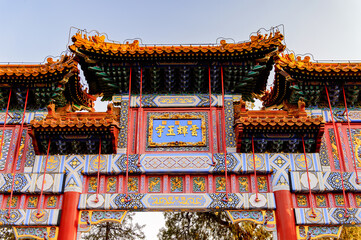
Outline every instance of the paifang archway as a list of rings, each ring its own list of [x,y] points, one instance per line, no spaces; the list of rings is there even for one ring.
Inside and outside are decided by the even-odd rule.
[[[358,181],[359,135],[358,118],[360,64],[342,64],[336,65],[313,63],[306,59],[294,59],[292,55],[280,55],[285,47],[280,32],[253,36],[245,43],[228,43],[223,40],[217,45],[203,45],[145,46],[138,42],[119,44],[106,42],[104,36],[83,36],[80,32],[72,37],[73,43],[69,48],[75,55],[41,65],[12,65],[0,66],[1,93],[7,101],[1,101],[4,119],[0,166],[1,180],[1,224],[14,226],[17,237],[33,235],[38,238],[61,239],[75,239],[77,231],[87,231],[92,225],[101,221],[122,221],[127,211],[226,211],[232,222],[249,221],[265,224],[269,229],[277,232],[278,239],[305,239],[339,235],[342,224],[360,224],[359,208],[361,203],[360,186]],[[94,112],[92,108],[96,95],[112,101],[106,112]],[[266,110],[248,110],[246,102],[261,96]],[[268,75],[274,65],[276,70],[274,88],[265,93]],[[81,90],[78,73],[79,64],[89,85],[89,93]],[[341,108],[343,99],[355,108],[343,114],[332,108]],[[353,144],[348,148],[350,132]],[[84,109],[90,112],[75,112]]]

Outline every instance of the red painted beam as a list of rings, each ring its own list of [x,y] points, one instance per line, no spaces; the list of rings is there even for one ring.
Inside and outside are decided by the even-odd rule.
[[[81,193],[75,192],[65,192],[64,194],[63,203],[60,222],[59,235],[59,240],[75,240],[77,236],[77,232],[78,222],[79,216],[78,205],[80,194]]]
[[[274,192],[276,203],[277,208],[276,209],[276,217],[277,231],[277,235],[279,240],[297,240],[297,238],[295,220],[291,195],[291,192],[287,190],[280,190]]]

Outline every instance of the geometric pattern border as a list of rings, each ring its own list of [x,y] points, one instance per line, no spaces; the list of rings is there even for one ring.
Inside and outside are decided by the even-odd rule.
[[[14,186],[14,193],[40,193],[42,187],[44,176],[43,174],[28,174],[18,173],[15,175]],[[46,193],[61,193],[63,190],[63,186],[64,178],[65,174],[52,174],[46,173],[43,190]],[[0,193],[9,193],[11,190],[13,179],[13,175],[9,173],[4,174],[0,174]]]
[[[331,115],[329,110],[315,109],[306,109],[307,114],[311,116],[322,116],[325,122],[327,123],[332,122]],[[347,117],[344,113],[345,109],[343,108],[339,108],[333,107],[333,114],[336,122],[347,122]],[[357,123],[361,122],[361,111],[359,110],[354,110],[348,109],[349,111],[349,116],[350,122],[354,122]]]
[[[206,211],[226,209],[276,209],[275,201],[273,193],[258,193],[258,197],[260,201],[256,202],[255,199],[256,198],[255,193],[229,193],[228,195],[229,201],[224,201],[226,196],[225,193],[198,193],[183,193],[175,194],[166,193],[162,194],[129,194],[127,199],[125,194],[99,194],[98,199],[100,200],[95,202],[96,194],[80,194],[79,209],[84,209],[125,210],[141,211],[154,210],[158,210],[162,211],[167,210],[178,210],[182,211],[193,210],[199,210]]]
[[[225,169],[224,162],[224,154],[220,153],[215,153],[213,159],[215,166],[210,165],[212,161],[210,153],[177,153],[171,154],[163,153],[161,154],[153,153],[139,155],[137,154],[130,154],[128,167],[131,174],[148,173],[162,173],[167,172],[172,173],[184,173],[189,172],[223,174]],[[83,174],[88,175],[93,175],[97,173],[98,169],[98,155],[51,155],[49,158],[47,171],[54,173],[60,173],[67,172],[65,183],[65,192],[70,191],[82,192],[82,188]],[[255,155],[257,173],[268,174],[272,173],[272,187],[274,191],[281,190],[289,190],[289,171],[302,171],[304,167],[304,159],[303,154],[283,153],[264,153]],[[101,174],[111,175],[125,173],[126,171],[126,154],[121,153],[119,154],[102,154],[99,166]],[[227,153],[227,171],[230,173],[253,173],[253,155],[248,153]],[[323,169],[320,163],[319,153],[307,154],[310,171],[319,171]],[[37,173],[44,171],[45,156],[36,156],[32,172]],[[137,165],[140,158],[140,166]]]
[[[342,180],[340,172],[309,172],[309,177],[311,190],[317,192],[323,192],[338,191],[336,192],[342,191]],[[308,192],[309,190],[308,183],[307,172],[290,172],[291,180],[292,191],[297,192]],[[356,174],[353,172],[344,172],[343,175],[344,189],[347,191],[361,191],[361,185],[356,183]]]
[[[196,95],[142,95],[142,107],[146,108],[149,107],[160,107],[158,108],[167,107],[205,107],[209,106],[209,94],[198,94]],[[212,107],[222,107],[222,95],[211,95]],[[131,96],[131,107],[140,107],[140,96]],[[121,99],[113,97],[113,100],[116,99],[116,104],[120,103]]]
[[[26,112],[25,115],[24,122],[25,124],[29,124],[31,120],[36,119],[36,120],[40,120],[45,119],[45,118],[48,113],[47,111],[41,111],[37,112]],[[22,120],[22,117],[23,113],[19,111],[20,112],[10,112],[8,113],[7,122],[6,124],[11,124],[15,125],[16,124],[21,124]],[[5,112],[1,112],[0,115],[0,125],[2,125],[4,124],[5,116]]]
[[[59,225],[59,219],[60,209],[41,209],[39,213],[43,213],[39,219],[37,216],[37,209],[10,209],[10,218],[7,218],[8,214],[8,209],[0,209],[0,225],[5,226],[3,225],[22,226],[52,226]]]
[[[295,212],[296,224],[299,225],[350,225],[361,224],[361,208],[347,208],[347,212],[348,216],[346,219],[345,215],[345,208],[314,208],[314,213],[316,214],[316,218],[312,216],[312,208],[294,208]]]
[[[213,159],[217,165],[210,167],[205,165],[212,163],[211,155],[208,153],[163,153],[159,154],[155,153],[149,153],[140,155],[136,154],[129,154],[129,171],[135,173],[155,172],[156,168],[154,164],[161,166],[160,172],[167,171],[174,171],[178,172],[181,168],[185,172],[191,170],[196,167],[199,167],[207,173],[220,173],[224,172],[224,153],[215,153]],[[83,174],[89,175],[96,174],[98,170],[98,155],[49,155],[48,162],[47,172],[60,173],[74,169],[81,165]],[[304,171],[304,160],[303,154],[285,153],[260,153],[255,155],[257,172],[268,173],[286,166],[291,171]],[[227,168],[228,172],[241,173],[250,173],[254,171],[253,166],[253,155],[249,153],[227,153]],[[100,171],[101,174],[111,174],[124,173],[126,170],[126,154],[121,153],[117,154],[101,154]],[[319,153],[307,154],[309,164],[309,171],[322,171],[319,161]],[[31,173],[39,173],[44,171],[45,156],[40,156],[35,157],[35,163],[32,169]],[[201,161],[200,165],[192,166],[193,163],[184,158],[196,158]],[[164,161],[173,161],[175,167],[172,168],[173,164],[169,164]],[[136,166],[140,157],[140,167]]]

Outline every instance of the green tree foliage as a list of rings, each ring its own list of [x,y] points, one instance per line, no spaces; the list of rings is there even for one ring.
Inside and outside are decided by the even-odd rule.
[[[144,225],[140,225],[137,223],[133,224],[133,217],[135,213],[128,212],[121,225],[116,222],[105,222],[93,225],[90,232],[82,234],[82,239],[91,240],[126,240],[145,239],[145,236],[143,230]]]
[[[13,230],[13,228],[11,227],[0,227],[0,240],[15,240],[15,236]]]
[[[250,222],[246,222],[238,224],[232,224],[225,212],[179,212],[175,213],[165,212],[164,215],[166,220],[165,227],[161,229],[158,235],[160,240],[169,240],[173,239],[182,240],[187,240],[191,239],[198,240],[207,240],[211,239],[224,240],[255,240],[272,239],[271,233],[267,231],[261,226]]]
[[[343,227],[340,238],[342,240],[357,240],[361,239],[361,227],[357,226],[359,227]]]

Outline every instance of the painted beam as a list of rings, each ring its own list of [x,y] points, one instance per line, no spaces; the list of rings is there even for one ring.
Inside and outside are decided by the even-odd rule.
[[[294,208],[295,213],[296,223],[298,225],[350,225],[361,224],[361,208],[347,208],[348,218],[345,212],[345,208],[314,208],[314,211],[317,217],[312,217],[312,208]]]
[[[156,94],[152,95],[148,94],[142,95],[142,107],[155,107],[159,108],[190,107],[205,107],[209,106],[209,94],[186,95],[182,94],[183,95],[160,95]],[[212,107],[222,107],[223,102],[221,95],[216,95],[212,94],[211,97]],[[140,96],[131,96],[131,107],[140,107]],[[123,96],[119,95],[117,96],[113,96],[113,102],[116,101],[115,104],[120,105]],[[126,97],[126,102],[128,99]]]
[[[149,174],[180,173],[215,174],[224,174],[224,155],[218,153],[214,155],[215,166],[211,166],[212,159],[210,153],[185,153],[181,154],[161,153],[149,153],[141,155],[133,154],[129,155],[129,174],[138,174],[142,173]],[[65,191],[82,191],[83,174],[88,175],[93,175],[97,173],[98,169],[98,155],[49,155],[48,171],[54,173],[60,172],[61,173],[66,172]],[[289,171],[300,171],[304,170],[304,154],[280,153],[273,154],[265,153],[263,154],[256,154],[256,168],[258,173],[263,174],[267,174],[272,173],[272,186],[273,190],[289,190]],[[229,173],[244,174],[250,174],[254,173],[253,166],[253,158],[252,154],[242,153],[228,153],[227,158],[227,169]],[[126,154],[101,155],[100,165],[100,175],[114,175],[121,174],[126,172]],[[322,171],[324,166],[321,166],[319,154],[307,154],[307,158],[310,166],[310,171]],[[38,173],[44,171],[45,156],[36,156],[32,169],[28,169],[29,172]],[[140,166],[137,165],[140,158]]]
[[[339,192],[343,190],[342,185],[341,172],[309,172],[310,186],[312,191],[319,192]],[[290,172],[291,188],[293,192],[309,192],[307,172]],[[361,191],[361,185],[356,183],[356,176],[355,172],[344,172],[343,175],[344,189],[347,191]]]
[[[35,119],[40,120],[40,119],[44,119],[48,112],[46,111],[40,111],[38,112],[26,112],[25,115],[24,123],[27,124],[29,124],[31,120]],[[19,112],[9,112],[9,115],[8,115],[6,124],[9,125],[21,124],[23,112],[21,111],[17,111]],[[0,123],[1,125],[4,124],[5,116],[5,112],[0,112]]]
[[[190,210],[197,211],[211,211],[225,209],[275,209],[276,205],[275,204],[274,195],[271,193],[257,193],[260,201],[256,202],[254,193],[228,193],[229,200],[225,202],[225,194],[223,193],[198,194],[194,193],[180,193],[178,194],[130,194],[128,199],[125,194],[99,194],[99,201],[94,201],[96,197],[96,194],[80,194],[79,209],[84,209],[125,210],[141,211],[156,210],[164,211],[167,210],[181,210],[186,211]]]
[[[45,174],[45,179],[44,178],[44,174],[40,174],[34,173],[32,174],[18,173],[15,175],[14,186],[14,193],[28,193],[26,194],[40,193],[43,183],[43,179],[45,180],[44,185],[43,189],[45,193],[62,193],[63,191],[65,174],[58,173],[56,174],[49,173]],[[9,193],[11,190],[13,179],[13,175],[10,173],[0,174],[0,193]]]
[[[324,109],[313,108],[310,108],[306,109],[307,114],[311,116],[322,116],[325,122],[328,122],[326,123],[332,122],[331,116],[330,112],[328,108]],[[332,107],[334,108],[332,109],[335,121],[340,122],[347,122],[347,117],[345,113],[344,115],[345,108]],[[361,112],[360,108],[349,108],[349,118],[351,122],[356,123],[360,123],[361,121]]]
[[[37,209],[11,209],[10,214],[10,218],[7,218],[8,214],[8,209],[0,209],[0,225],[5,226],[9,225],[14,226],[52,226],[59,225],[59,221],[60,209],[41,209],[40,212],[44,214],[39,218],[37,216]]]
[[[223,173],[225,169],[224,164],[224,155],[221,153],[215,153],[213,158],[216,163],[216,166],[211,166],[212,160],[210,153],[148,153],[146,154],[129,154],[129,171],[132,173],[153,173],[176,172],[218,173]],[[69,169],[74,169],[81,165],[83,174],[89,175],[96,174],[98,170],[98,155],[49,155],[48,172],[63,172]],[[284,153],[274,154],[265,153],[255,155],[257,172],[264,173],[269,173],[285,165],[292,171],[300,171],[305,170],[303,154]],[[253,155],[248,153],[227,153],[227,171],[233,173],[253,173]],[[126,154],[120,153],[118,154],[102,154],[100,164],[100,174],[113,174],[124,173],[126,170]],[[309,171],[318,171],[322,170],[319,160],[319,154],[316,153],[312,154],[307,154],[307,158],[310,163]],[[31,171],[32,173],[44,172],[44,166],[45,156],[36,156],[35,163]],[[140,159],[140,167],[137,166]]]

